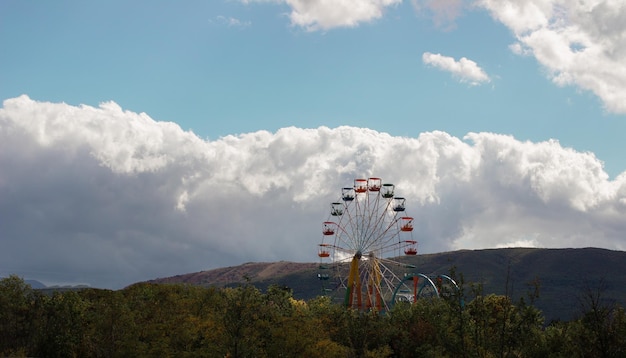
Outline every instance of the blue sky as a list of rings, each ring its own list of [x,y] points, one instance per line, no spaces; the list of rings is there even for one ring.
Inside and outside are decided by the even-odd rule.
[[[626,5],[612,0],[572,3],[555,0],[412,0],[271,0],[42,2],[9,0],[0,2],[0,192],[0,215],[6,238],[0,257],[0,275],[16,273],[51,283],[86,283],[102,287],[119,287],[140,280],[254,261],[313,261],[328,202],[355,177],[380,176],[402,187],[421,229],[416,231],[422,253],[507,246],[626,248],[626,158],[626,20]]]

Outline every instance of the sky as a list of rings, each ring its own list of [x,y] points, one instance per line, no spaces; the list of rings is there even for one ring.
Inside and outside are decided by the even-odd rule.
[[[46,2],[3,0],[0,9],[0,276],[13,274],[51,284],[80,284],[117,289],[139,281],[251,262],[276,261],[315,262],[328,207],[355,178],[380,177],[407,198],[407,213],[414,217],[420,253],[518,246],[553,248],[593,246],[616,250],[626,249],[626,64],[626,4],[620,0],[410,0],[271,0]]]

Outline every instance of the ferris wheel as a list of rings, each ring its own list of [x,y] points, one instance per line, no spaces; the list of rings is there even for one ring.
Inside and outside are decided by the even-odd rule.
[[[325,293],[343,301],[344,306],[359,309],[389,310],[394,303],[400,301],[414,302],[419,296],[438,296],[437,287],[428,276],[406,271],[416,268],[398,261],[397,257],[404,255],[417,255],[417,242],[413,237],[413,218],[407,214],[405,205],[406,199],[395,195],[395,185],[387,183],[383,184],[381,178],[374,177],[367,179],[355,179],[353,187],[342,187],[340,197],[330,204],[330,211],[328,217],[322,224],[322,239],[318,249],[320,263],[318,277],[322,282]]]

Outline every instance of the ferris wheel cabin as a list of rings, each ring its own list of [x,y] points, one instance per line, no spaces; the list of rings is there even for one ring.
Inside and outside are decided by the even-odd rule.
[[[381,182],[382,182],[381,178],[374,178],[374,177],[368,179],[368,190],[371,192],[379,192],[381,188]]]
[[[381,196],[384,198],[393,198],[394,196],[395,185],[393,184],[386,183],[382,185],[381,190]]]
[[[400,219],[400,230],[404,232],[408,232],[413,231],[413,217],[403,217],[401,218]]]
[[[405,203],[406,199],[402,197],[395,197],[394,200],[392,208],[393,208],[393,211],[400,212],[406,211],[405,210]]]
[[[404,250],[404,252],[406,255],[410,255],[412,256],[417,254],[417,241],[413,240],[406,240],[405,242],[407,245]]]
[[[334,202],[332,203],[331,204],[331,215],[334,216],[339,216],[343,215],[344,205],[343,203],[338,202]]]
[[[356,193],[363,193],[367,192],[368,188],[368,180],[364,179],[355,179],[354,182],[354,189]]]
[[[326,258],[330,256],[330,244],[319,244],[318,256],[322,258]]]
[[[345,187],[343,188],[342,189],[342,200],[345,201],[350,201],[354,200],[355,196],[355,188],[351,187]]]
[[[318,279],[323,280],[328,280],[330,278],[329,274],[325,273],[318,273]]]
[[[332,222],[324,222],[323,225],[323,235],[329,236],[330,235],[334,235],[336,223]]]

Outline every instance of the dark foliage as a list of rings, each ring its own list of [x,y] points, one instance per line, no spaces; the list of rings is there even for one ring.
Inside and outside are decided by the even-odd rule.
[[[481,286],[473,286],[441,299],[424,299],[412,304],[396,304],[390,312],[364,312],[346,309],[330,302],[325,296],[306,301],[293,299],[291,288],[273,285],[263,292],[251,285],[228,288],[207,288],[189,285],[140,283],[119,291],[88,289],[60,292],[48,296],[33,289],[20,278],[12,276],[0,281],[0,356],[81,357],[175,356],[180,357],[622,357],[626,352],[626,316],[621,306],[602,300],[603,287],[582,291],[579,296],[581,309],[578,318],[565,322],[555,322],[545,325],[541,312],[523,299],[516,302],[506,295],[484,294]],[[530,290],[530,300],[537,295]]]

